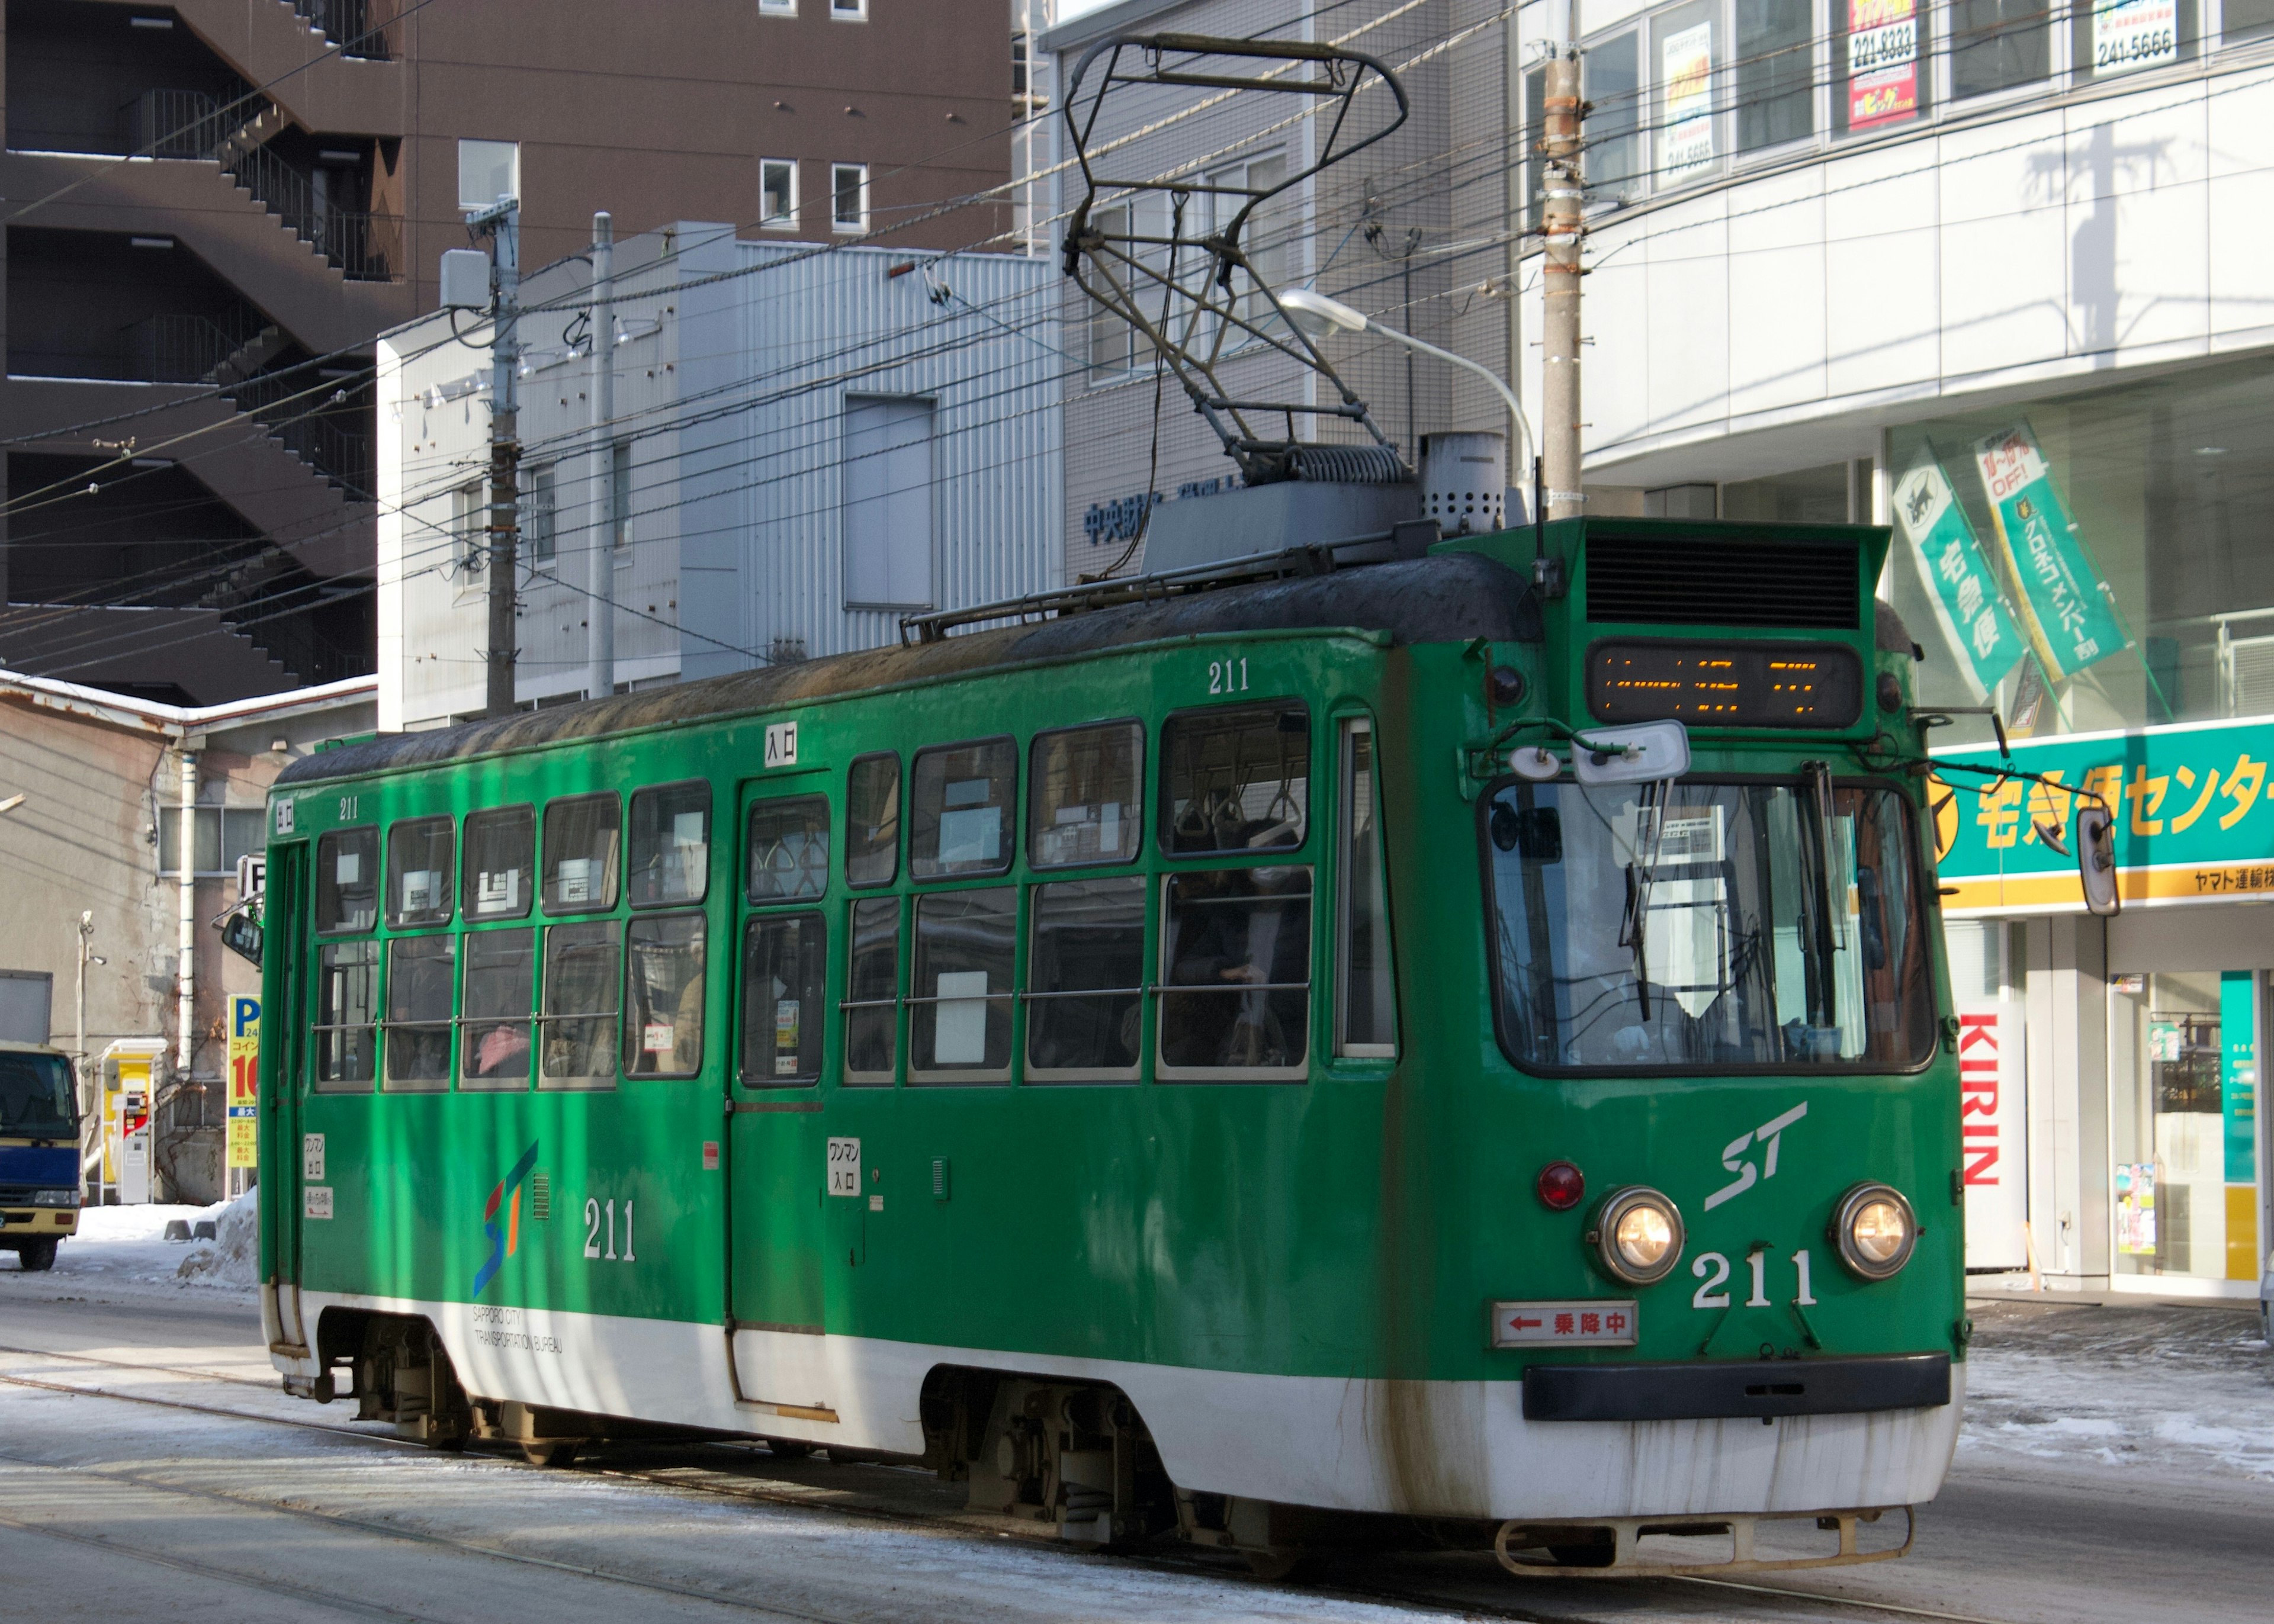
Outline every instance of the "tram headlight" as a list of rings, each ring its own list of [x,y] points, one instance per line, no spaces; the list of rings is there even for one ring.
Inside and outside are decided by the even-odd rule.
[[[1850,1189],[1834,1209],[1830,1236],[1844,1266],[1855,1275],[1868,1282],[1891,1278],[1907,1264],[1916,1246],[1918,1230],[1915,1212],[1902,1193],[1884,1184],[1865,1183]]]
[[[1654,1283],[1672,1273],[1683,1250],[1685,1232],[1678,1210],[1668,1197],[1645,1186],[1630,1186],[1615,1191],[1605,1199],[1589,1237],[1603,1268],[1615,1278],[1628,1284],[1642,1286]]]

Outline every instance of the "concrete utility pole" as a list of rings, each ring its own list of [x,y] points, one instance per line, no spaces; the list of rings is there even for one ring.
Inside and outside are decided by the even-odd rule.
[[[614,348],[612,216],[606,211],[594,214],[591,247],[592,305],[589,318],[591,378],[588,394],[592,439],[592,470],[590,485],[587,561],[587,697],[606,698],[614,693],[614,493],[613,353]]]
[[[1563,0],[1561,27],[1544,73],[1544,264],[1542,459],[1547,516],[1552,520],[1580,516],[1584,511],[1581,459],[1580,311],[1584,222],[1581,62],[1578,48],[1580,0]]]
[[[512,713],[516,703],[518,488],[517,379],[518,375],[518,199],[501,196],[494,205],[467,215],[469,228],[490,229],[493,244],[493,366],[488,568],[489,572],[486,712],[493,718]]]

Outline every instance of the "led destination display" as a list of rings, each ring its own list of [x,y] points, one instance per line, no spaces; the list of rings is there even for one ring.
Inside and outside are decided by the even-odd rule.
[[[1600,723],[1677,719],[1692,726],[1839,728],[1853,724],[1860,712],[1863,673],[1856,653],[1840,645],[1805,643],[1722,644],[1705,642],[1608,641],[1595,644],[1588,656],[1589,712]]]

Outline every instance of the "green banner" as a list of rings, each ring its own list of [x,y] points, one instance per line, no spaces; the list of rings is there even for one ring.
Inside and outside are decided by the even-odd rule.
[[[1930,455],[1924,453],[1894,488],[1893,506],[1946,640],[1976,702],[1982,701],[2022,656],[2026,646],[1996,585],[1996,575],[1941,467]]]
[[[2024,597],[2022,613],[2049,678],[2061,680],[2130,645],[2112,607],[2112,599],[2051,478],[2050,470],[2026,423],[1976,441],[1974,451],[1986,495],[1992,506],[2007,566]]]
[[[2254,972],[2223,972],[2220,983],[2221,1091],[2225,1152],[2225,1181],[2230,1184],[2252,1184],[2255,1178],[2256,1022]]]

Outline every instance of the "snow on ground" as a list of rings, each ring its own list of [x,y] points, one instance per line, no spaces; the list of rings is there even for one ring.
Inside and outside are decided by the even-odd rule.
[[[77,1234],[63,1240],[49,1276],[58,1284],[73,1278],[87,1284],[191,1287],[249,1294],[257,1283],[257,1197],[250,1191],[235,1200],[206,1207],[169,1204],[91,1207],[81,1209]],[[202,1220],[216,1223],[219,1240],[184,1243],[162,1238],[169,1222],[184,1220],[192,1229]],[[0,1268],[13,1264],[13,1253],[0,1254]]]

